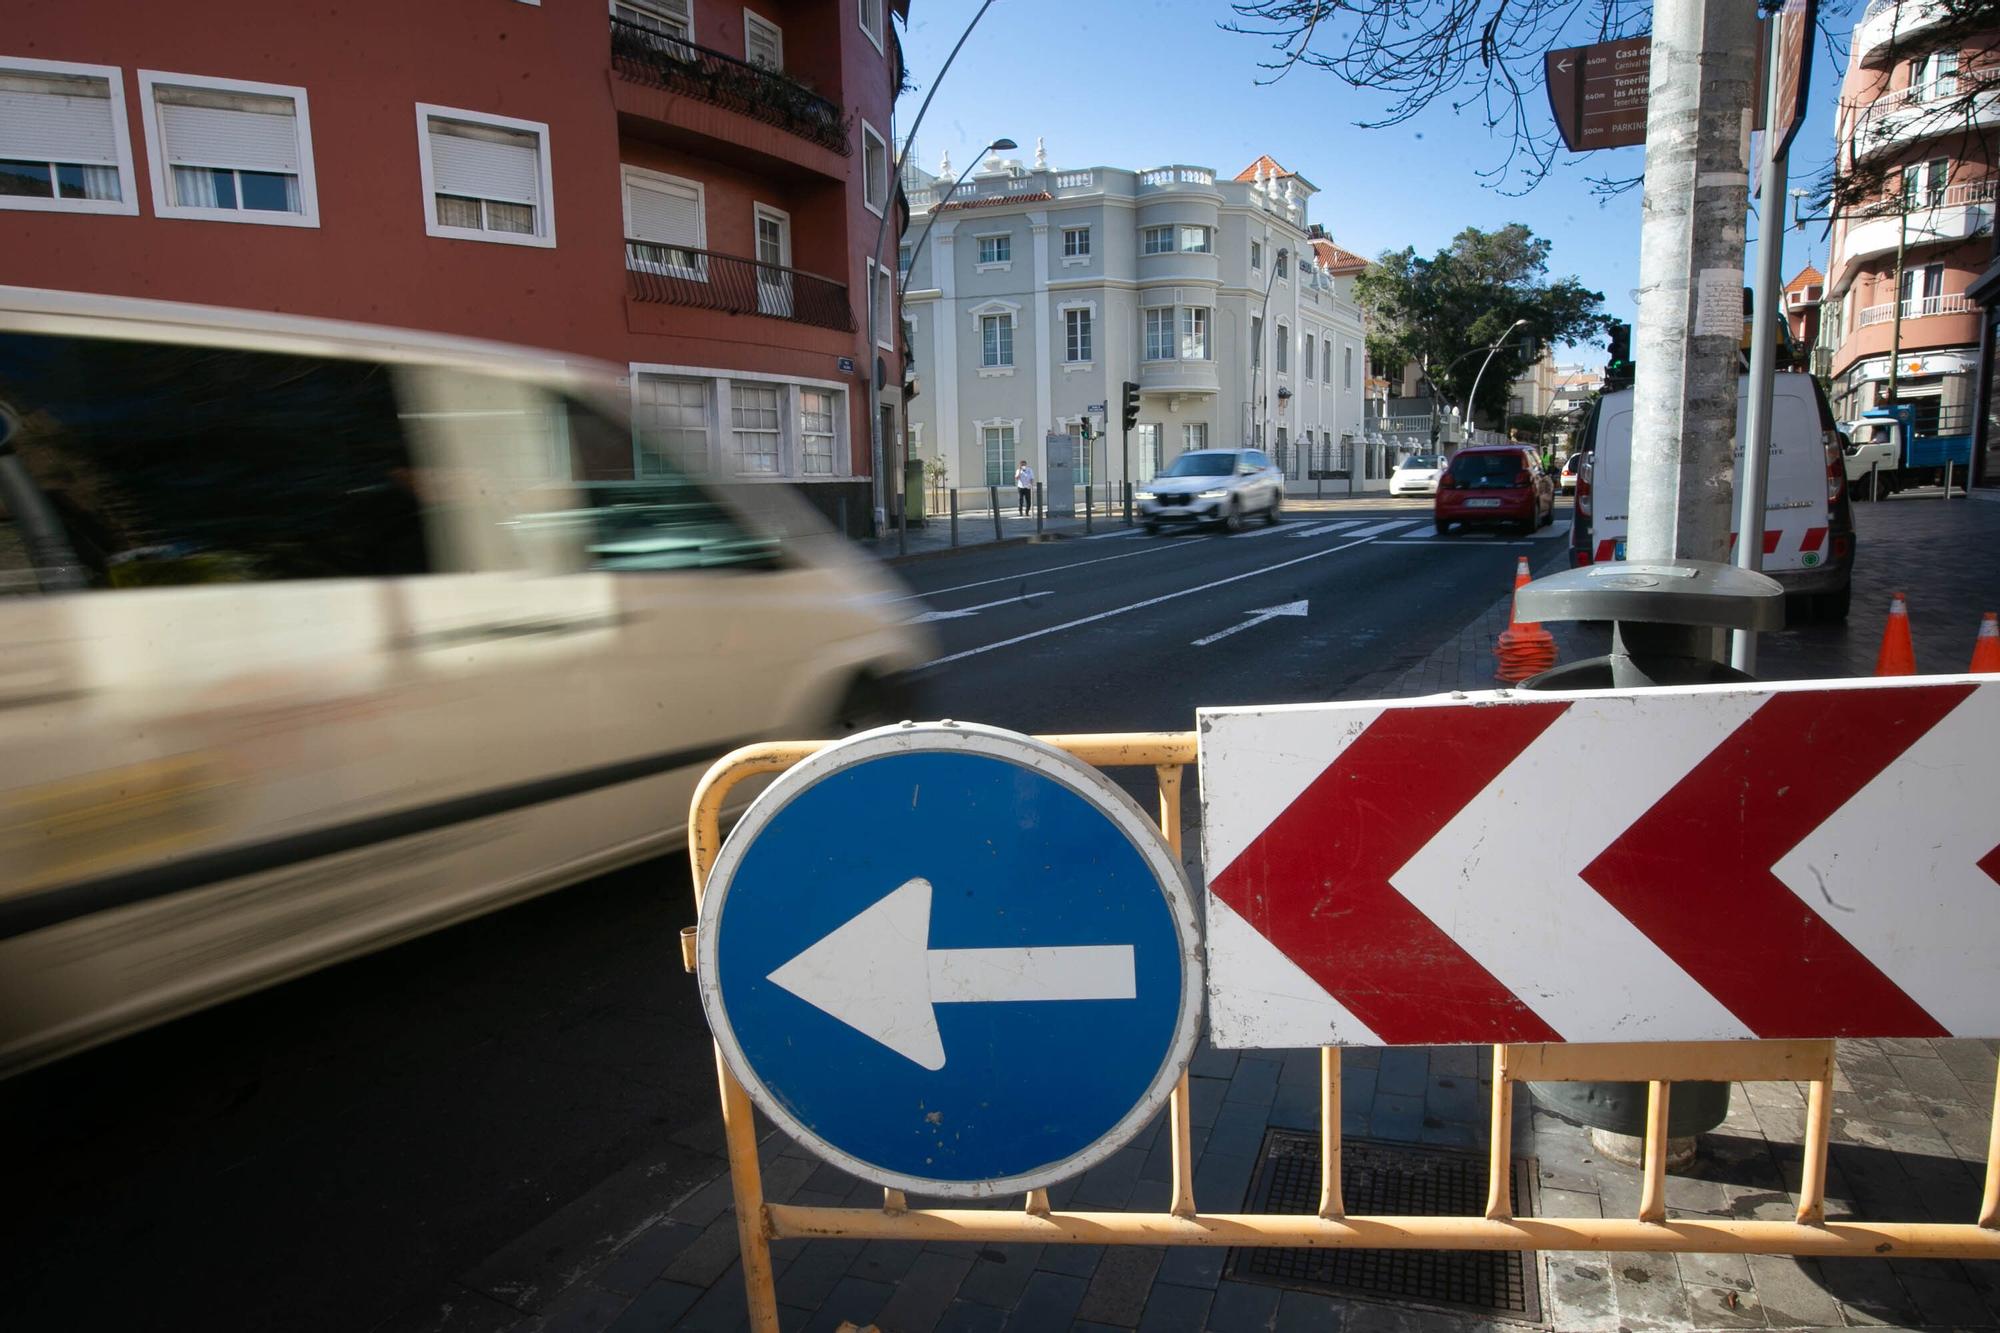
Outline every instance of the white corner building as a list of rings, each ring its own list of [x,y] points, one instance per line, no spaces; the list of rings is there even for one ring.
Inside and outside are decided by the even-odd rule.
[[[1264,156],[1232,181],[1204,167],[1050,169],[1038,145],[1034,168],[992,155],[946,200],[955,174],[943,163],[939,178],[908,191],[912,217],[903,237],[904,298],[917,394],[907,407],[911,458],[944,461],[950,488],[1011,487],[1017,463],[1026,459],[1045,478],[1044,436],[1092,417],[1093,439],[1076,467],[1075,483],[1115,488],[1127,478],[1120,432],[1120,387],[1128,380],[1141,386],[1139,420],[1130,434],[1130,481],[1144,481],[1186,449],[1263,446],[1291,478],[1346,473],[1363,429],[1366,364],[1362,315],[1351,294],[1356,266],[1329,265],[1320,255],[1337,252],[1307,219],[1313,185]]]

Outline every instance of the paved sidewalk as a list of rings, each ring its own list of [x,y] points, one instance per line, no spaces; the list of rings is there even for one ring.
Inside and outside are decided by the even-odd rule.
[[[818,1241],[777,1245],[778,1289],[787,1330],[836,1330],[845,1322],[893,1333],[968,1330],[1295,1330],[1402,1331],[1521,1327],[1412,1304],[1382,1304],[1235,1279],[1225,1250],[1048,1246],[962,1246]],[[1538,1259],[1544,1327],[1571,1333],[1605,1330],[1888,1327],[2000,1328],[2000,1264],[1893,1260],[1801,1261],[1781,1257],[1553,1254]],[[2000,1042],[1846,1041],[1839,1044],[1827,1210],[1835,1218],[1970,1220],[1977,1212]],[[607,1240],[589,1261],[553,1252],[540,1260],[556,1278],[527,1290],[468,1279],[464,1302],[417,1327],[549,1332],[741,1329],[745,1300],[719,1135],[689,1145],[716,1155],[717,1178],[673,1204],[636,1233]],[[2000,605],[2000,505],[1909,501],[1860,507],[1861,558],[1851,627],[1818,626],[1765,637],[1766,676],[1867,674],[1891,586],[1911,596],[1920,668],[1961,670],[1981,608]],[[1244,1209],[1268,1132],[1317,1128],[1317,1055],[1312,1051],[1237,1053],[1201,1049],[1191,1071],[1197,1197],[1204,1210]],[[1350,1136],[1474,1149],[1485,1144],[1490,1054],[1480,1047],[1348,1051],[1344,1058],[1342,1128]],[[1692,1166],[1669,1177],[1669,1215],[1788,1219],[1800,1171],[1804,1086],[1759,1083],[1735,1087],[1729,1116]],[[1638,1202],[1638,1172],[1600,1159],[1582,1128],[1531,1106],[1524,1089],[1516,1106],[1514,1153],[1534,1157],[1538,1214],[1634,1216]],[[1051,1191],[1055,1206],[1163,1210],[1170,1176],[1164,1126],[1156,1124],[1098,1168]],[[1379,692],[1382,697],[1490,687],[1493,638],[1507,620],[1507,596]],[[878,1206],[880,1189],[854,1181],[773,1132],[763,1140],[766,1194],[774,1201]],[[1567,659],[1601,649],[1578,627],[1555,626]]]

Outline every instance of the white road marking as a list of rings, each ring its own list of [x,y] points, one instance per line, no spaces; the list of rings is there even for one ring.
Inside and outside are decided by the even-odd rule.
[[[1434,538],[1386,539],[1378,544],[1428,547],[1434,550],[1481,550],[1501,546],[1525,546],[1533,543],[1525,539],[1504,540],[1484,539],[1467,540],[1456,538],[1442,542]]]
[[[1054,590],[1042,590],[1013,597],[1000,599],[970,607],[948,610],[932,610],[906,620],[905,624],[921,624],[944,620],[966,618],[985,610],[1007,605],[1030,601],[1039,598],[1054,595]]]
[[[1230,539],[1244,539],[1285,534],[1291,530],[1281,524],[1279,525],[1269,525],[1259,529],[1239,532],[1230,535]]]
[[[1214,634],[1192,641],[1192,646],[1205,646],[1278,617],[1304,617],[1308,615],[1309,601],[1299,600],[1245,613],[1249,618]]]
[[[1175,548],[1202,539],[1190,538],[1149,547],[1144,550],[1090,559],[1052,567],[976,581],[940,589],[918,592],[887,599],[884,604],[944,595],[949,593],[1004,583],[1016,582],[1087,566]]]
[[[1356,535],[1356,539],[1277,563],[1140,601],[937,658],[913,668],[917,670],[940,666],[1052,634],[1094,623],[1173,600],[1281,570],[1369,543],[1372,539]]]
[[[1290,535],[1296,538],[1308,538],[1357,526],[1366,521],[1358,519],[1351,519],[1308,527],[1290,529]]]
[[[1420,525],[1429,520],[1419,520],[1416,525],[1406,518],[1391,521],[1375,523],[1369,526],[1357,529],[1344,535],[1354,538],[1370,537]]]

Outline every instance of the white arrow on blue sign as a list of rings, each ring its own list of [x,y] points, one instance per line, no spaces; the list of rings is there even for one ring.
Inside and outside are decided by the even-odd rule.
[[[1088,1169],[1130,1139],[1164,1107],[1191,1054],[1200,1018],[1201,968],[1196,910],[1178,861],[1133,800],[1095,769],[1028,737],[966,723],[904,724],[840,742],[785,773],[755,801],[720,853],[702,902],[697,966],[704,1006],[726,1061],[761,1109],[790,1134],[848,1172],[886,1186],[945,1197],[983,1197],[1040,1188]]]

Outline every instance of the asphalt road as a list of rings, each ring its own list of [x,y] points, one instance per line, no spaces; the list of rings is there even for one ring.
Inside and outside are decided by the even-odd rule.
[[[712,1171],[720,1144],[710,1049],[694,986],[678,967],[677,930],[692,917],[683,861],[675,858],[624,872],[234,1003],[0,1085],[7,1182],[0,1236],[8,1261],[0,1295],[12,1328],[391,1330],[432,1326],[448,1304],[451,1328],[495,1327],[542,1296]],[[1377,692],[1504,593],[1517,553],[1542,573],[1561,562],[1564,519],[1535,537],[1431,537],[1427,501],[1292,512],[1285,524],[1232,536],[1104,537],[968,552],[903,565],[912,617],[938,613],[939,660],[915,674],[929,712],[1035,732],[1189,728],[1197,705],[1358,697]]]

